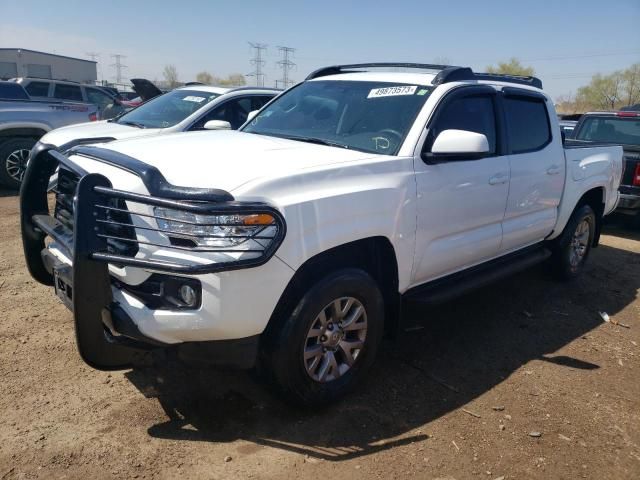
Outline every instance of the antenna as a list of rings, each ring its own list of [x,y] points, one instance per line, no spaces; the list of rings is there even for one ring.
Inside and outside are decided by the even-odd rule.
[[[115,59],[115,63],[109,66],[114,67],[115,67],[116,71],[116,75],[115,77],[116,83],[122,83],[122,73],[124,69],[128,68],[126,65],[122,64],[121,60],[127,57],[124,55],[118,54],[114,54],[110,56]]]
[[[250,60],[250,64],[255,65],[255,70],[246,76],[256,76],[256,86],[260,87],[264,87],[264,73],[262,72],[262,68],[266,63],[263,57],[263,51],[266,51],[267,45],[260,43],[249,42],[249,44],[255,52],[254,57]]]
[[[288,88],[289,85],[294,83],[293,80],[289,79],[289,71],[297,65],[290,60],[290,56],[292,56],[296,49],[291,47],[279,46],[278,49],[282,54],[282,60],[276,62],[278,66],[282,69],[282,77],[280,80],[276,80],[275,86],[278,87],[279,81],[284,89]]]

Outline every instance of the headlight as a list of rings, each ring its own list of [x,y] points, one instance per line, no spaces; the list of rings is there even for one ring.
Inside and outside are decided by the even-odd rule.
[[[275,236],[277,231],[275,220],[272,215],[266,213],[252,214],[217,215],[203,215],[160,207],[155,207],[154,211],[158,227],[171,238],[178,238],[187,240],[200,247],[223,248],[238,247],[237,250],[263,250]]]

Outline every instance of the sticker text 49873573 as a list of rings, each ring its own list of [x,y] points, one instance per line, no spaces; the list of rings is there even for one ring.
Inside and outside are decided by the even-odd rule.
[[[392,96],[407,95],[413,95],[418,87],[414,85],[415,86],[400,86],[386,87],[374,89],[371,90],[366,98],[376,98]]]

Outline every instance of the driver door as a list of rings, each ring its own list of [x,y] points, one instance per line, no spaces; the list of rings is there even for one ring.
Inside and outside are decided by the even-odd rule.
[[[413,275],[413,286],[465,269],[488,260],[498,255],[502,238],[502,226],[509,190],[510,167],[499,130],[498,112],[495,90],[488,86],[461,87],[447,95],[438,107],[429,125],[421,154],[414,159],[417,185],[417,220],[416,247]],[[451,157],[429,157],[431,146],[439,133],[448,129],[466,130],[484,134],[488,140],[490,152],[479,158]]]

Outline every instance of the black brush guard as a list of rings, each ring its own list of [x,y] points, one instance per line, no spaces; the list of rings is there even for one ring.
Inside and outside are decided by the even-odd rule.
[[[56,292],[73,312],[77,346],[82,359],[92,367],[103,370],[121,369],[140,363],[144,363],[150,349],[166,346],[143,335],[129,316],[112,298],[108,263],[143,268],[154,272],[191,275],[254,267],[265,263],[272,257],[285,235],[285,221],[277,210],[265,204],[235,202],[230,194],[217,190],[190,189],[170,185],[155,168],[126,156],[94,147],[76,147],[71,153],[83,154],[126,170],[139,176],[152,196],[115,190],[105,176],[84,171],[53,147],[37,144],[32,151],[20,192],[21,226],[25,259],[30,273],[38,282],[56,287]],[[192,252],[224,252],[238,251],[145,242],[130,238],[115,237],[105,230],[105,225],[112,224],[105,212],[119,209],[110,205],[109,200],[113,198],[205,215],[251,214],[270,214],[275,220],[275,233],[268,236],[252,235],[253,240],[267,239],[271,242],[262,250],[245,250],[245,252],[259,252],[257,257],[220,263],[192,264],[138,258],[111,251],[108,241],[133,242]],[[79,178],[73,199],[73,229],[50,214],[47,197],[50,179],[58,167],[74,172]],[[62,262],[45,247],[45,240],[48,235],[72,262],[71,266]],[[163,230],[131,225],[124,226],[169,233]]]

